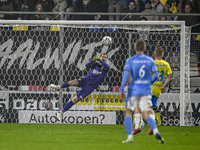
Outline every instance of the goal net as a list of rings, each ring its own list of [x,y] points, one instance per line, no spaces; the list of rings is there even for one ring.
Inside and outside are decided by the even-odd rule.
[[[23,21],[19,20],[0,20],[0,72],[1,81],[0,90],[0,122],[11,123],[55,123],[78,124],[123,124],[124,111],[125,109],[124,103],[120,99],[119,93],[123,70],[126,59],[135,54],[133,49],[135,41],[139,39],[145,40],[147,44],[145,54],[153,57],[153,53],[156,47],[160,46],[164,48],[164,59],[169,62],[173,72],[173,80],[166,92],[161,95],[157,103],[160,111],[160,124],[165,125],[191,125],[191,110],[189,69],[190,55],[190,29],[185,28],[184,22],[180,21],[174,22],[168,21],[164,22],[156,21],[135,21],[133,22],[125,21],[35,21],[27,20]],[[85,76],[90,72],[84,65],[94,56],[100,56],[101,53],[108,53],[108,63],[111,67],[110,71],[102,84],[92,93],[87,97],[72,107],[69,111],[65,112],[62,121],[58,122],[55,116],[55,112],[61,109],[76,93],[81,88],[75,87],[70,87],[57,92],[49,87],[50,84],[61,84],[67,81]],[[112,45],[108,46],[102,45],[102,38],[109,35],[113,41]]]

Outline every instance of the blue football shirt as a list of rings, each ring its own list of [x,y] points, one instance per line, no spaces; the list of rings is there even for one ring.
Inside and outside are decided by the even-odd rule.
[[[131,79],[130,83],[128,87],[128,90],[127,97],[135,96],[133,97],[139,96],[143,96],[152,95],[151,87],[152,77],[152,73],[157,72],[157,69],[154,60],[150,57],[143,54],[138,54],[134,56],[133,56],[127,60],[124,69],[124,71],[129,71],[127,72],[131,73]],[[124,88],[128,79],[126,78],[129,76],[126,76],[125,79],[123,78],[121,86],[121,94],[124,90]]]

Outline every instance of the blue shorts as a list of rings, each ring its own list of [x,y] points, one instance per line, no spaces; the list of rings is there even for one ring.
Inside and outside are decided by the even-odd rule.
[[[157,108],[156,102],[157,104],[158,97],[154,96],[153,95],[151,100],[152,102],[152,107]]]
[[[83,88],[79,91],[77,91],[77,97],[79,101],[83,99],[91,93],[97,88],[97,85],[93,85],[93,84],[87,82],[87,78],[83,78],[85,77],[77,79],[79,83],[79,87],[81,87]]]

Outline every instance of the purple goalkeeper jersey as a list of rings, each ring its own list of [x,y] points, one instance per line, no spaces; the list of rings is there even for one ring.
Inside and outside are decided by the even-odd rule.
[[[86,68],[87,67],[92,69],[89,74],[90,75],[77,79],[79,83],[79,87],[84,87],[79,91],[77,91],[77,97],[79,101],[86,97],[88,95],[95,90],[98,86],[104,79],[105,78],[110,67],[109,65],[104,62],[100,60],[100,62],[94,62],[96,63],[91,62],[91,61],[86,64]]]
[[[87,69],[88,68],[91,68],[91,70],[89,74],[87,74],[89,75],[82,78],[85,78],[87,80],[87,84],[91,84],[97,87],[102,82],[106,76],[108,71],[109,71],[110,67],[108,64],[103,61],[100,60],[100,62],[93,62],[95,63],[91,62],[91,61],[86,64]]]

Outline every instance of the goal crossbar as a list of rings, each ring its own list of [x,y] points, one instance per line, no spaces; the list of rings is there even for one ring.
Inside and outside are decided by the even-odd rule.
[[[53,21],[49,20],[0,20],[0,24],[18,24],[35,25],[39,25],[43,24],[50,25],[94,25],[98,24],[107,25],[179,25],[184,26],[185,24],[185,22],[183,21],[173,21],[175,22],[169,21],[71,21],[65,20],[67,21],[59,20],[60,21],[51,20]]]

